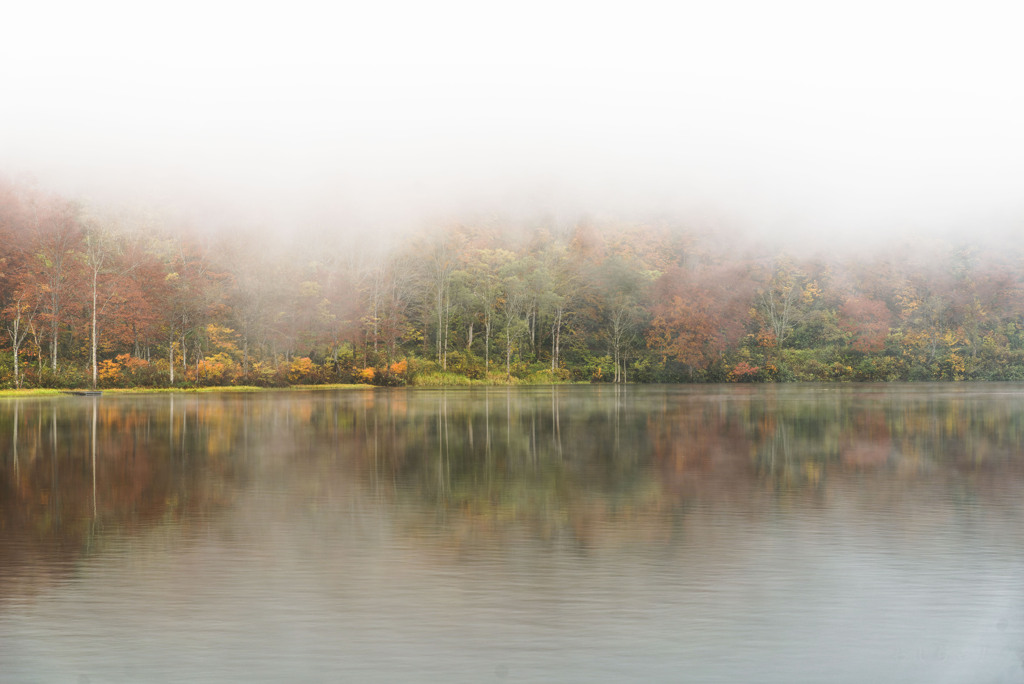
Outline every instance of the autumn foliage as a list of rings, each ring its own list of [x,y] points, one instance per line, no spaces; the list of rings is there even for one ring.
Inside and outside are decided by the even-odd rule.
[[[883,302],[862,297],[852,297],[844,302],[839,309],[840,327],[850,336],[852,349],[863,352],[877,352],[882,350],[890,330],[892,315]]]
[[[274,251],[230,232],[206,237],[125,213],[81,205],[58,195],[0,180],[0,386],[83,387],[136,386],[300,385],[345,382],[388,386],[415,383],[667,382],[1024,379],[1024,260],[1013,246],[987,251],[931,241],[855,255],[797,256],[720,231],[680,226],[581,222],[507,227],[488,222],[453,225],[410,236],[388,252],[362,253],[360,244],[297,241]]]

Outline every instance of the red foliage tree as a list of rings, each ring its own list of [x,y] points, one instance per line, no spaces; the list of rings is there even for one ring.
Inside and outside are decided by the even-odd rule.
[[[750,304],[751,286],[749,278],[741,268],[706,267],[699,270],[688,270],[676,267],[656,282],[653,309],[654,316],[647,338],[649,348],[692,368],[705,368],[742,339],[745,313]]]
[[[869,352],[882,350],[892,322],[892,314],[883,302],[863,297],[852,297],[842,304],[839,311],[840,319],[839,324],[841,329],[852,337],[852,348],[858,351]]]

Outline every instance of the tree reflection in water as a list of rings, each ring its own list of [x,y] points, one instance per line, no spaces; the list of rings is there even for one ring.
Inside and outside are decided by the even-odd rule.
[[[676,681],[681,671],[698,681],[931,681],[946,675],[964,681],[1016,681],[1024,626],[1019,581],[1024,556],[1023,389],[1017,386],[552,387],[147,396],[27,400],[0,402],[0,654],[0,671],[17,681],[121,681],[388,680],[476,681],[510,662],[509,676],[532,681]]]
[[[240,429],[243,423],[209,402],[191,401],[191,412],[175,412],[175,398],[166,396],[160,400],[87,397],[63,397],[9,401],[0,408],[0,431],[12,436],[0,449],[0,525],[0,565],[7,570],[0,584],[0,596],[12,592],[11,585],[44,583],[74,572],[74,562],[104,548],[108,542],[160,525],[184,523],[230,504],[233,494],[229,485],[245,465],[236,460],[234,437],[211,443],[210,434]]]
[[[0,448],[0,561],[9,570],[3,584],[31,581],[103,548],[111,541],[161,526],[186,527],[228,509],[248,489],[276,487],[297,506],[332,495],[344,496],[353,481],[412,538],[446,536],[458,546],[497,543],[509,533],[588,547],[665,540],[678,532],[680,520],[693,508],[743,502],[751,515],[767,514],[781,501],[814,505],[857,483],[866,506],[880,496],[934,495],[936,488],[958,487],[964,497],[996,498],[1021,480],[1024,409],[1013,397],[976,386],[738,387],[560,387],[156,396],[14,400],[0,405],[0,432],[11,435]]]

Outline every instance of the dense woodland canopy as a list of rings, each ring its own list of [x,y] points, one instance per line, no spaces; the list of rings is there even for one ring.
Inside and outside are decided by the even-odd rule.
[[[507,226],[491,219],[448,225],[375,250],[371,236],[341,238],[327,230],[322,238],[269,243],[244,231],[200,235],[164,227],[140,212],[94,209],[65,197],[0,180],[0,386],[9,387],[280,385],[349,382],[380,384],[463,384],[471,382],[742,382],[856,380],[1024,380],[1024,267],[1015,248],[992,249],[931,239],[815,257],[740,241],[735,234],[662,221],[627,224],[587,220]]]

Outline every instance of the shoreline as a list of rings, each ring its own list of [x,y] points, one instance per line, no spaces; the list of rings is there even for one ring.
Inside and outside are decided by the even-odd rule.
[[[104,388],[94,391],[110,394],[126,395],[135,394],[154,394],[177,393],[183,394],[200,393],[250,393],[280,391],[337,390],[346,389],[356,390],[373,389],[373,385],[357,384],[327,384],[323,385],[296,385],[281,387],[236,386],[216,386],[192,388],[179,388],[175,387],[161,388]],[[0,389],[0,398],[13,397],[51,396],[81,392],[90,392],[94,390],[79,388],[25,388],[23,389]]]
[[[95,391],[107,395],[160,394],[174,393],[183,394],[208,393],[254,393],[282,391],[312,391],[394,389],[425,389],[434,388],[539,386],[543,383],[525,383],[521,382],[501,383],[467,379],[466,382],[429,383],[413,383],[392,387],[386,387],[359,383],[349,384],[297,385],[278,387],[241,386],[214,386],[191,388],[168,387],[164,388],[103,388],[96,390],[85,388],[42,388],[0,389],[0,398],[69,395]],[[544,385],[568,385],[593,384],[585,382],[553,382]]]

